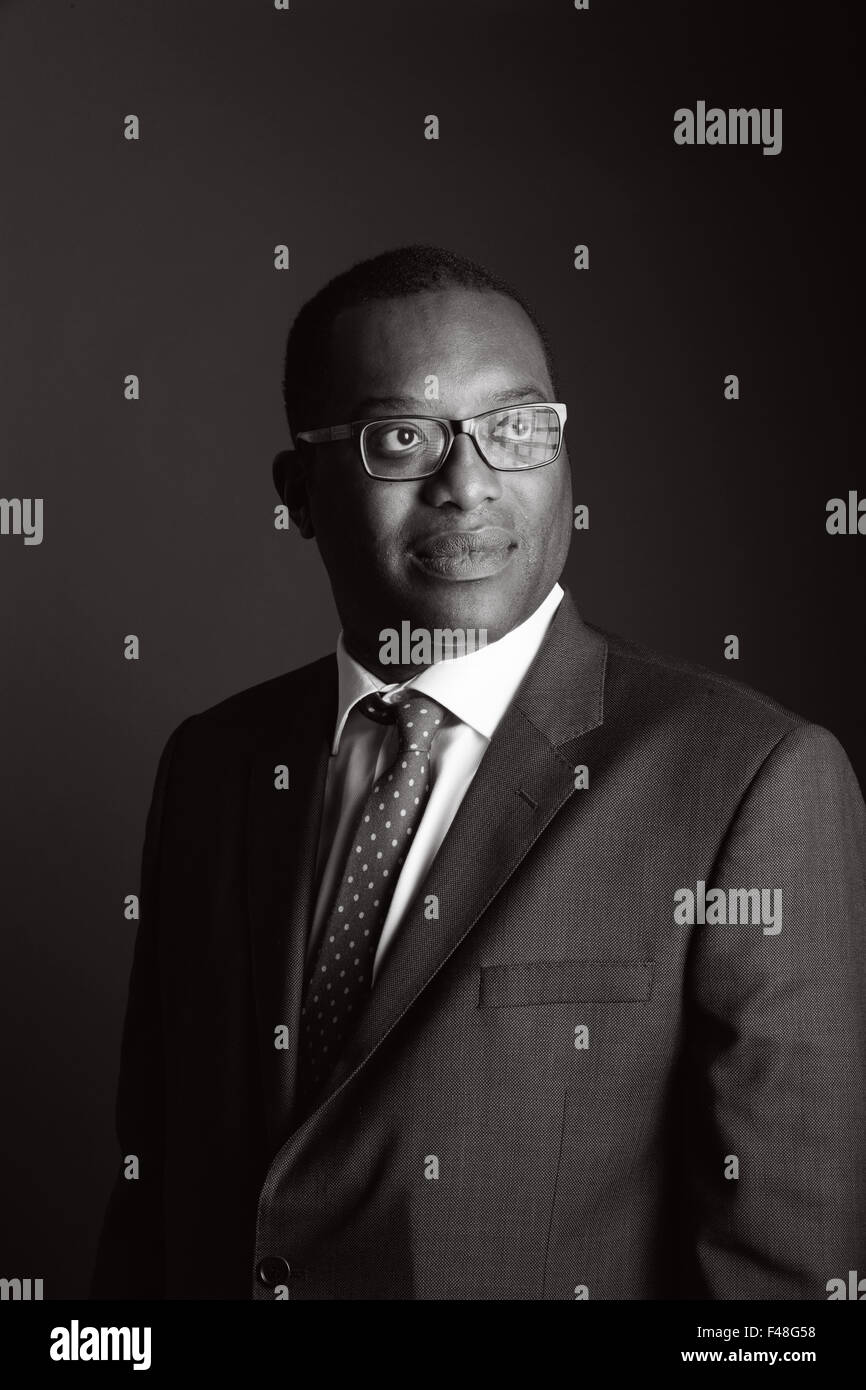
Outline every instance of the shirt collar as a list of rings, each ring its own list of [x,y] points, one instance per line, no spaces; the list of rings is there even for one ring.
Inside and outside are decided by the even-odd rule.
[[[336,653],[339,683],[337,716],[331,750],[332,756],[337,754],[347,718],[357,703],[373,692],[402,692],[412,688],[435,699],[460,720],[490,739],[540,647],[554,613],[564,594],[561,584],[556,583],[541,604],[529,617],[498,640],[464,656],[436,662],[405,682],[388,684],[366,669],[347,652],[341,631],[337,642]]]

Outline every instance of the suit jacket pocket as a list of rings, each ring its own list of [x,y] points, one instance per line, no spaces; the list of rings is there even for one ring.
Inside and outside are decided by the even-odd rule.
[[[512,1007],[584,1001],[646,1001],[650,995],[653,971],[653,961],[619,961],[576,960],[572,961],[540,961],[480,967],[479,1005],[486,1007]]]

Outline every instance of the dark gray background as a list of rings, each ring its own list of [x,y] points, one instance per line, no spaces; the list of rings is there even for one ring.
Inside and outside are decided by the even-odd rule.
[[[136,891],[143,825],[160,747],[185,715],[332,649],[339,625],[315,546],[272,529],[271,455],[287,441],[279,389],[283,343],[292,314],[326,278],[366,255],[410,240],[439,243],[475,257],[516,283],[549,326],[563,379],[576,501],[590,504],[591,532],[575,535],[566,576],[589,620],[748,681],[836,732],[865,781],[862,538],[826,535],[825,501],[866,483],[852,401],[860,395],[852,188],[860,181],[860,114],[845,7],[700,0],[597,0],[582,14],[567,0],[405,2],[296,0],[284,15],[267,0],[94,0],[0,3],[0,354],[0,497],[44,497],[46,535],[40,548],[0,536],[2,707],[2,911],[3,1065],[0,1276],[44,1277],[46,1297],[82,1296],[116,1159],[112,1128],[120,1030],[135,927],[122,918],[123,895]],[[675,147],[672,112],[701,99],[722,106],[784,107],[783,150]],[[590,244],[591,271],[572,270],[574,243]],[[123,401],[125,373],[141,375],[142,400]],[[122,660],[124,634],[140,635],[142,660]],[[423,118],[433,111],[442,123],[438,144],[423,139]],[[722,660],[723,636],[740,635],[741,661]],[[122,139],[123,116],[141,117],[140,142]],[[276,242],[289,243],[291,270],[272,269]],[[722,399],[726,373],[740,375],[741,401]]]

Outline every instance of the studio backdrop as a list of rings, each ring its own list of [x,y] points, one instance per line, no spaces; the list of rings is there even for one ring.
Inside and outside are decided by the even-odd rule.
[[[279,512],[270,461],[289,441],[280,388],[286,332],[296,311],[330,276],[385,248],[425,242],[471,256],[522,291],[547,329],[562,385],[576,514],[565,580],[589,622],[744,681],[834,732],[865,780],[862,559],[866,548],[866,485],[859,434],[858,182],[860,126],[849,14],[842,5],[700,0],[285,0],[6,0],[0,6],[0,353],[0,685],[2,689],[2,1275],[43,1279],[45,1298],[84,1297],[116,1160],[113,1109],[145,816],[161,747],[183,717],[332,650],[340,626],[318,553]]]

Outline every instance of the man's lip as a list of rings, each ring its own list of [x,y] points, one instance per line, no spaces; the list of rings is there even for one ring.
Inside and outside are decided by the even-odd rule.
[[[516,539],[511,531],[498,527],[485,527],[472,530],[444,530],[417,542],[413,548],[417,555],[424,558],[457,557],[474,554],[495,553],[517,545]]]

